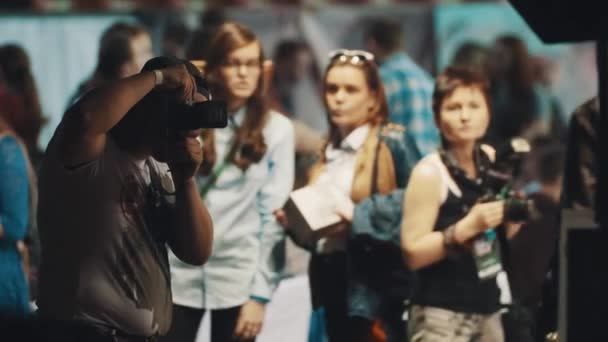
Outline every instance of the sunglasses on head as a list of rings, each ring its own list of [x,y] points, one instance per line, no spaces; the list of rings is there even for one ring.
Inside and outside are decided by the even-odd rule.
[[[330,52],[329,57],[331,61],[338,60],[341,62],[349,62],[353,64],[360,64],[364,62],[370,62],[374,61],[374,56],[372,53],[362,50],[357,50],[339,49]]]

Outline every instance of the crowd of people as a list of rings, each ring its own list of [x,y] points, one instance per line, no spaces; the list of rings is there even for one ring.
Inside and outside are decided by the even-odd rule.
[[[115,23],[101,37],[97,66],[67,102],[67,110],[44,152],[38,148],[38,136],[45,121],[26,52],[17,45],[0,46],[0,314],[18,326],[24,339],[75,341],[195,341],[203,315],[211,315],[211,341],[254,341],[264,325],[266,308],[285,273],[288,240],[306,251],[313,317],[325,323],[311,341],[539,341],[556,328],[555,264],[566,130],[564,115],[534,66],[524,42],[513,36],[501,36],[490,48],[468,42],[456,53],[450,66],[433,77],[406,53],[401,25],[382,19],[371,22],[365,34],[365,50],[336,49],[328,57],[326,70],[320,75],[307,43],[297,40],[280,42],[273,63],[266,57],[259,37],[249,28],[222,18],[184,40],[185,31],[176,25],[164,37],[163,57],[153,57],[151,36],[143,25]],[[342,219],[333,229],[312,241],[302,239],[284,207],[293,190],[308,186],[320,188],[343,199],[326,209]],[[177,129],[167,125],[181,108],[212,99],[224,100],[229,120],[226,128]],[[592,207],[595,171],[589,161],[577,182],[587,189],[584,196],[569,192],[567,199]],[[319,101],[317,106],[298,103],[296,90],[305,81]],[[531,215],[521,218],[510,210],[513,199],[532,199]],[[592,158],[591,145],[568,149],[568,158]],[[572,117],[578,127],[587,127],[584,112]],[[496,187],[496,173],[508,165],[501,183]],[[507,156],[505,145],[517,151]]]

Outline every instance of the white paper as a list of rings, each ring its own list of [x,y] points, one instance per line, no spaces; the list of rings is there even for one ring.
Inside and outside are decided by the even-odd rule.
[[[340,194],[336,189],[331,186],[325,185],[317,184],[301,188],[291,193],[290,197],[301,213],[313,231],[321,229],[340,222],[342,219],[336,212],[338,206],[348,207],[351,202],[349,198]]]

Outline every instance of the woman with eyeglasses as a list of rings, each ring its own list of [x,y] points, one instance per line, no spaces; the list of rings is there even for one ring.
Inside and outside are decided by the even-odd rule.
[[[328,116],[329,136],[317,162],[309,172],[309,184],[321,185],[329,191],[335,191],[352,200],[353,205],[336,203],[336,212],[343,217],[343,224],[340,229],[312,244],[297,240],[283,211],[277,213],[279,219],[295,242],[311,251],[312,255],[309,268],[309,272],[313,309],[324,311],[327,334],[330,342],[353,341],[374,341],[374,322],[379,320],[389,341],[403,341],[405,337],[401,318],[404,310],[403,301],[390,296],[390,289],[398,284],[387,282],[371,284],[359,281],[363,279],[378,279],[372,268],[387,270],[386,265],[393,265],[399,272],[404,269],[398,246],[398,224],[394,228],[397,242],[393,254],[376,254],[369,243],[361,245],[351,229],[353,215],[359,210],[358,205],[373,197],[387,195],[405,186],[411,169],[421,156],[405,127],[387,122],[388,110],[383,88],[373,55],[365,51],[339,50],[330,53],[330,62],[324,77],[324,102]],[[359,261],[367,263],[369,267],[360,267]],[[401,213],[393,213],[398,219]]]
[[[406,262],[412,271],[416,271],[418,283],[411,302],[408,331],[411,342],[432,341],[478,341],[499,342],[504,340],[499,303],[500,291],[497,282],[497,272],[501,267],[500,241],[515,235],[520,226],[505,222],[504,202],[500,200],[482,201],[488,190],[487,177],[496,153],[490,146],[479,143],[487,130],[490,119],[488,84],[483,74],[468,69],[449,67],[437,77],[433,98],[433,109],[436,123],[441,133],[442,145],[437,152],[425,157],[414,169],[405,193],[401,238]],[[503,237],[497,240],[496,234]]]
[[[284,241],[284,233],[272,212],[282,207],[293,187],[294,173],[294,130],[289,120],[280,114],[269,110],[264,97],[264,57],[260,41],[252,31],[236,23],[226,23],[218,28],[211,41],[205,67],[205,73],[215,99],[226,100],[229,113],[229,126],[223,129],[206,130],[202,135],[204,156],[199,183],[200,192],[214,221],[214,242],[212,255],[203,268],[191,266],[180,261],[175,256],[170,256],[174,308],[173,323],[166,340],[184,342],[195,341],[201,319],[207,310],[211,315],[211,340],[215,342],[240,341],[254,341],[262,327],[265,309],[279,280],[279,272],[283,264],[280,258]]]

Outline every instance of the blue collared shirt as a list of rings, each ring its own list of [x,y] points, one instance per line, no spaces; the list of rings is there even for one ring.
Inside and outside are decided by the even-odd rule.
[[[439,145],[440,140],[438,130],[435,124],[432,109],[432,97],[434,84],[431,76],[414,62],[406,53],[396,53],[387,58],[379,67],[380,76],[384,85],[391,121],[405,126],[414,139],[418,148],[423,155],[433,152]]]
[[[278,113],[272,111],[263,132],[268,151],[261,161],[252,165],[244,172],[231,163],[222,171],[217,180],[204,197],[204,201],[211,215],[214,225],[214,239],[212,256],[204,266],[191,266],[180,261],[172,253],[170,257],[173,295],[173,300],[176,304],[195,308],[216,309],[228,308],[241,305],[251,298],[261,301],[269,300],[280,279],[283,264],[275,257],[283,251],[284,231],[276,221],[273,212],[283,206],[293,188],[294,174],[294,130],[290,120]],[[217,156],[216,168],[221,164],[230,147],[235,131],[231,126],[224,129],[216,129],[214,133]],[[242,110],[234,114],[234,124],[241,125],[246,113]],[[209,177],[201,177],[198,182],[201,188]]]

